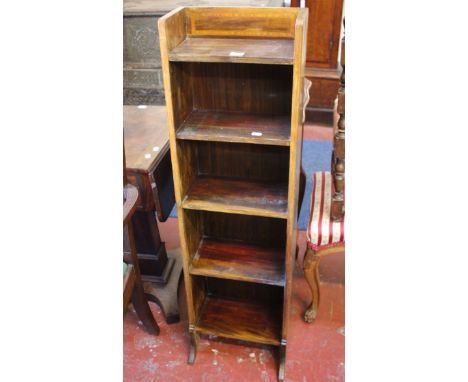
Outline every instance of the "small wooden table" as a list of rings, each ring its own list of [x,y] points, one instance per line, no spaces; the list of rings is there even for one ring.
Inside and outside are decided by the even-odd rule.
[[[178,250],[167,252],[164,243],[161,239],[156,219],[162,222],[166,221],[175,203],[174,189],[171,164],[165,106],[124,106],[123,118],[124,122],[124,141],[126,156],[128,182],[137,187],[140,194],[140,201],[136,212],[132,219],[139,264],[145,289],[148,299],[157,303],[161,308],[168,323],[179,322],[179,312],[177,298],[177,292],[182,270],[181,258]],[[125,252],[129,247],[124,240]]]

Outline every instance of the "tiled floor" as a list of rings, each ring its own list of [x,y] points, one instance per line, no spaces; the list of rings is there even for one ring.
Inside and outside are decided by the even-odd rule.
[[[160,336],[147,335],[131,307],[124,319],[124,381],[194,381],[213,382],[246,380],[245,381],[277,381],[277,366],[275,348],[266,347],[202,336],[194,365],[187,365],[188,347],[187,318],[185,306],[185,293],[182,282],[179,297],[181,309],[181,322],[167,326],[157,305],[149,303],[161,330]],[[313,324],[307,324],[301,319],[310,299],[310,292],[301,270],[305,244],[305,231],[299,231],[298,242],[300,250],[294,274],[285,380],[291,382],[311,382],[344,381],[344,254],[330,255],[323,259],[320,266],[321,282],[321,303],[317,319]],[[176,248],[179,244],[177,219],[170,218],[165,224],[160,224],[161,235],[168,249]],[[318,126],[305,126],[304,139],[332,139],[331,129]]]

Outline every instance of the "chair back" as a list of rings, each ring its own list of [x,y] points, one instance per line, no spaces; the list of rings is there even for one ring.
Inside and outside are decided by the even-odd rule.
[[[343,34],[341,45],[341,58],[340,62],[342,67],[342,72],[340,80],[340,85],[335,103],[336,111],[336,118],[334,121],[334,145],[331,165],[334,185],[334,193],[332,201],[331,211],[332,219],[335,221],[341,221],[343,218],[345,210],[344,199],[345,177],[345,38]],[[344,19],[343,21],[343,28],[344,26]]]

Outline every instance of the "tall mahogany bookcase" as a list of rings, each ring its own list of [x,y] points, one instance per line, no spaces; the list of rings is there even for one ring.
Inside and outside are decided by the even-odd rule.
[[[303,109],[308,100],[304,84],[304,71],[308,12],[304,9],[282,8],[181,7],[159,19],[159,32],[172,161],[188,309],[189,329],[191,341],[189,363],[194,363],[199,335],[205,334],[276,346],[279,350],[279,379],[283,381],[291,300],[293,265],[295,260],[299,180],[302,140]]]

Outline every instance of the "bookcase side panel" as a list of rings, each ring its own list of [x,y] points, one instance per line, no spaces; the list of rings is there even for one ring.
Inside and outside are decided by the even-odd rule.
[[[291,300],[293,273],[296,249],[299,182],[300,174],[302,143],[302,131],[303,119],[302,106],[306,52],[308,9],[300,9],[296,20],[295,33],[294,65],[293,70],[293,92],[291,108],[291,138],[289,166],[288,211],[286,254],[286,282],[284,290],[283,326],[282,331],[282,346],[286,346],[288,332],[290,309],[291,311]]]
[[[189,327],[194,327],[197,317],[194,305],[197,306],[203,297],[200,291],[193,291],[192,282],[189,270],[190,255],[197,231],[193,232],[193,225],[190,218],[181,207],[181,201],[184,194],[184,175],[191,173],[182,158],[191,158],[195,154],[186,150],[182,147],[178,147],[176,136],[176,124],[180,123],[180,112],[184,112],[189,106],[187,93],[183,92],[182,72],[175,66],[171,68],[167,53],[186,37],[186,20],[185,9],[179,8],[158,19],[158,25],[160,40],[161,60],[167,110],[167,121],[169,133],[171,158],[173,168],[174,188],[177,208],[181,250],[184,273],[185,288],[186,292]],[[181,162],[185,168],[181,169]]]

